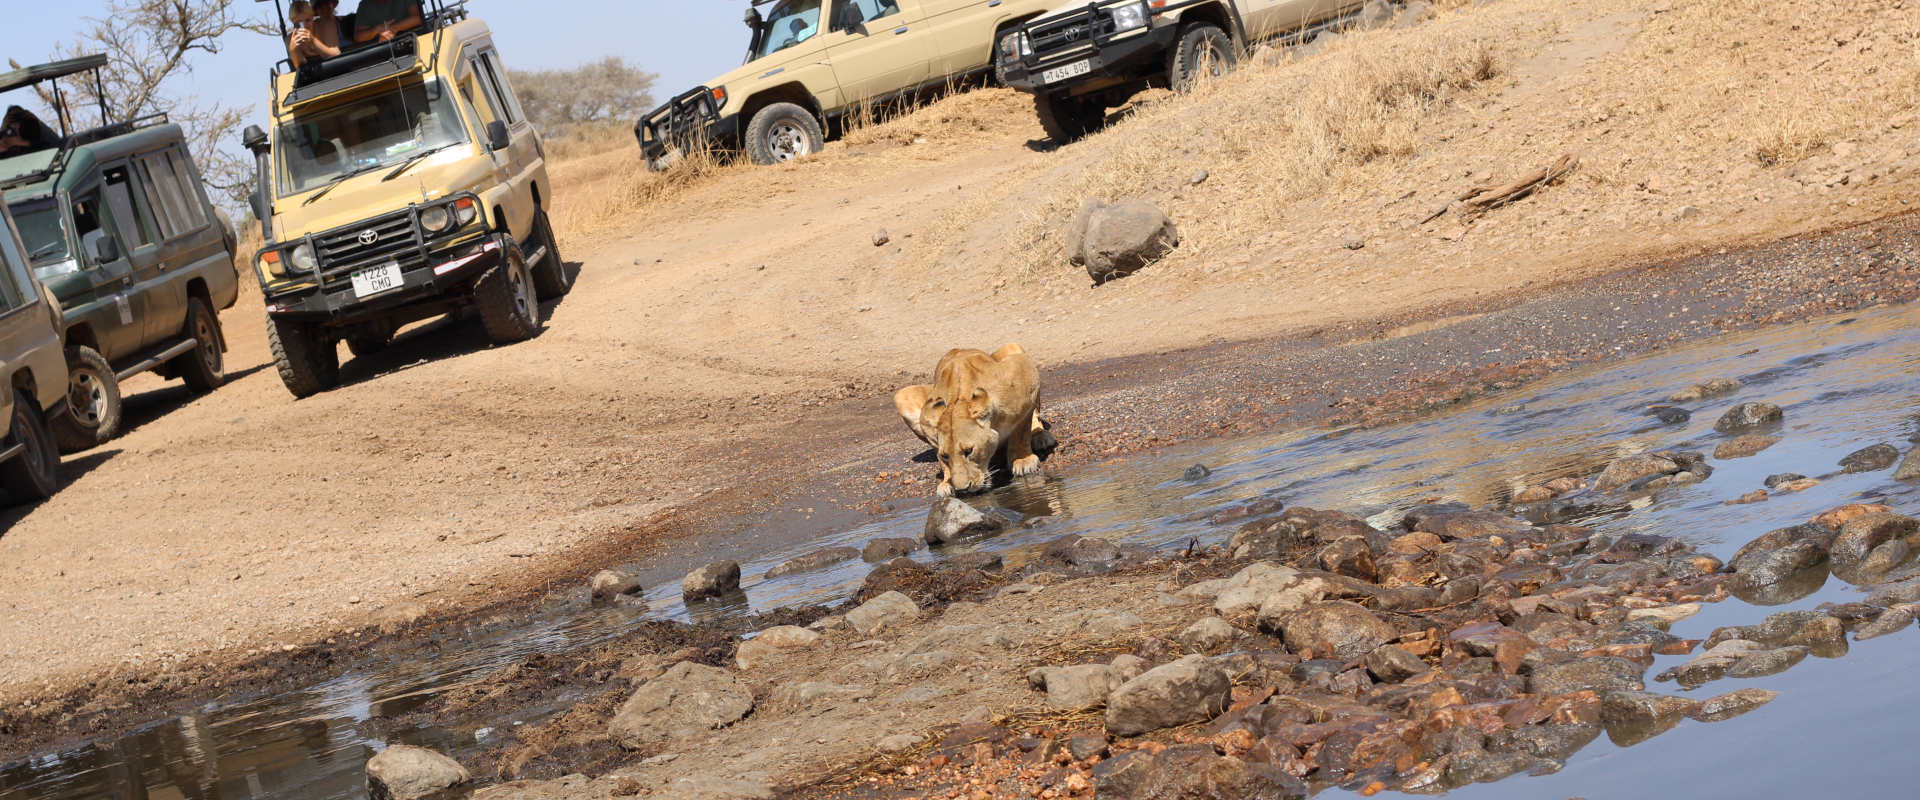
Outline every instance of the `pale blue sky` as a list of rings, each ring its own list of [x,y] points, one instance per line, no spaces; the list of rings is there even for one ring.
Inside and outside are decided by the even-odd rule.
[[[741,21],[747,0],[697,0],[678,2],[657,0],[472,0],[467,5],[473,15],[489,22],[507,65],[520,69],[564,67],[611,55],[623,56],[630,64],[661,75],[653,90],[658,101],[737,66],[746,50],[748,31]],[[276,39],[248,34],[232,34],[218,55],[192,54],[193,73],[169,87],[177,94],[184,92],[249,110],[249,121],[264,124],[268,65],[285,54]],[[104,0],[74,0],[62,3],[29,3],[24,0],[8,0],[5,23],[0,25],[0,64],[9,57],[31,65],[48,59],[56,43],[71,42],[83,25],[82,18],[101,14]],[[238,9],[271,19],[273,3],[236,0]],[[358,0],[342,0],[342,10],[352,10]]]

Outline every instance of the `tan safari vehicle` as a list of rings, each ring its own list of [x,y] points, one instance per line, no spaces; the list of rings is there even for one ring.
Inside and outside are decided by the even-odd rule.
[[[10,213],[0,206],[0,378],[7,382],[0,396],[0,484],[11,503],[44,499],[57,489],[60,454],[49,420],[66,413],[68,376],[61,335],[61,308],[33,277],[29,258]]]
[[[257,158],[259,178],[253,205],[266,241],[253,263],[266,303],[268,340],[282,381],[296,398],[336,386],[339,378],[338,341],[358,356],[382,350],[404,324],[448,313],[477,313],[490,339],[501,344],[528,339],[540,331],[540,300],[568,293],[573,279],[559,255],[546,210],[551,198],[542,140],[519,106],[487,24],[468,17],[463,3],[429,0],[419,10],[421,24],[386,41],[347,47],[340,55],[295,67],[287,60],[272,68],[272,135],[250,125],[243,140]],[[342,15],[342,31],[354,28],[349,15]]]
[[[756,164],[781,163],[819,151],[835,125],[851,111],[901,100],[991,70],[996,39],[1048,9],[1056,0],[758,0],[745,14],[751,37],[744,65],[672,99],[635,122],[635,134],[651,167],[662,169],[681,153],[708,146],[743,153]]]

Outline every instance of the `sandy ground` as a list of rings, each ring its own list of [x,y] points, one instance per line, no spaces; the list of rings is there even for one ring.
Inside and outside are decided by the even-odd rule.
[[[1854,136],[1785,170],[1736,169],[1733,178],[1702,174],[1686,164],[1653,171],[1643,214],[1596,199],[1628,178],[1556,187],[1461,236],[1396,224],[1367,230],[1364,250],[1341,248],[1336,230],[1276,243],[1277,229],[1200,241],[1166,266],[1096,290],[1062,263],[1043,273],[1008,258],[1029,247],[1016,239],[1029,181],[1096,165],[1116,144],[1113,134],[1056,150],[1033,144],[1042,134],[1017,95],[983,91],[959,98],[961,124],[930,124],[924,135],[858,137],[815,160],[775,170],[726,170],[610,231],[562,238],[564,254],[580,263],[579,287],[551,311],[540,337],[509,348],[488,348],[477,326],[435,325],[405,335],[387,353],[349,363],[343,388],[296,404],[267,364],[257,297],[225,313],[234,383],[203,399],[145,377],[128,385],[130,431],[104,448],[67,459],[65,488],[50,501],[0,515],[0,650],[17,655],[0,662],[0,701],[9,704],[115,677],[155,673],[200,658],[236,659],[374,624],[378,611],[417,601],[431,613],[470,607],[573,569],[582,553],[611,543],[653,547],[675,508],[717,491],[746,504],[852,469],[867,456],[837,426],[856,410],[885,417],[883,398],[952,347],[1021,342],[1049,369],[1376,320],[1411,320],[1681,254],[1883,217],[1901,210],[1916,181],[1897,162],[1920,149],[1911,113]],[[1572,74],[1600,83],[1672,49],[1649,31],[1663,12],[1620,1],[1571,3],[1554,25],[1514,31],[1525,58],[1506,83],[1433,113],[1436,143],[1485,127],[1489,108],[1512,120],[1564,105]],[[1400,162],[1413,190],[1439,196],[1472,179],[1458,165],[1501,144],[1481,141]],[[1868,63],[1913,45],[1892,25],[1878,50],[1843,44],[1835,67]],[[1410,191],[1363,192],[1287,225],[1318,231],[1349,203],[1379,203]],[[1231,199],[1195,190],[1195,199],[1163,198],[1178,218]],[[1680,219],[1667,205],[1723,198],[1729,205]],[[1518,0],[1471,14],[1524,15],[1541,1]],[[1531,150],[1481,170],[1490,175],[1533,160]],[[1231,179],[1198,188],[1231,192]],[[1911,8],[1889,17],[1910,26]]]

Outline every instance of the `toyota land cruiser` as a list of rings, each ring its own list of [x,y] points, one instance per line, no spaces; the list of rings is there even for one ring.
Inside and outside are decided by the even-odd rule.
[[[469,17],[459,0],[427,0],[421,25],[384,42],[368,43],[296,69],[288,60],[272,68],[272,135],[250,125],[243,142],[257,157],[260,189],[252,201],[266,241],[253,263],[265,297],[268,341],[281,379],[297,399],[336,386],[339,375],[337,343],[344,340],[356,356],[383,349],[401,325],[446,313],[476,310],[490,339],[501,345],[530,338],[540,330],[540,300],[569,292],[572,278],[558,252],[546,211],[551,198],[541,138],[519,105],[486,23]]]

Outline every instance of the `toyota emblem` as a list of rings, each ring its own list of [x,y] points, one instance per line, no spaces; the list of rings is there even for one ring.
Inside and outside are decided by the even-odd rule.
[[[378,232],[374,230],[365,230],[358,235],[358,240],[361,245],[369,245],[375,243],[379,238]]]

